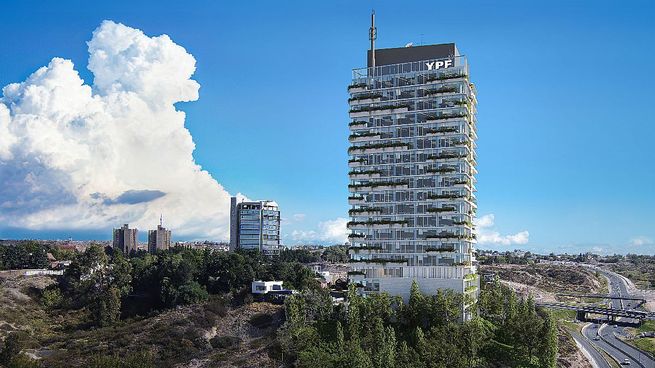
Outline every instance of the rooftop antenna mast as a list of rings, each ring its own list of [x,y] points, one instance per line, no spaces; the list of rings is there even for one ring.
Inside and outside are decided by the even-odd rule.
[[[163,227],[163,214],[160,214],[160,227]]]
[[[376,62],[375,61],[375,41],[377,38],[377,30],[375,26],[375,12],[376,11],[372,10],[371,19],[371,26],[369,30],[369,39],[371,43],[371,59],[372,75],[376,74],[375,73]]]

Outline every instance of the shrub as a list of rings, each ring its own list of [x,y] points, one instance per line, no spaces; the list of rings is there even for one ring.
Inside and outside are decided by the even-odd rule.
[[[250,324],[255,327],[261,329],[266,328],[271,326],[273,322],[273,316],[265,313],[260,313],[253,315],[250,319]]]
[[[220,348],[225,349],[237,346],[241,343],[241,338],[234,336],[216,336],[210,340],[211,346],[215,349]]]

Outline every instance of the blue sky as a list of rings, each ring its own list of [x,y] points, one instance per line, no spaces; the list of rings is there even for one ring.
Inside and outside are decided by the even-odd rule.
[[[352,68],[364,66],[370,8],[376,8],[379,47],[454,42],[469,59],[472,80],[478,88],[478,199],[480,216],[494,214],[493,223],[485,230],[503,236],[529,231],[528,244],[486,245],[495,249],[526,248],[541,251],[653,252],[655,236],[655,192],[654,113],[652,108],[655,56],[653,46],[655,6],[651,1],[472,1],[468,3],[420,1],[241,2],[115,1],[91,5],[82,1],[35,2],[25,1],[4,3],[0,18],[0,85],[21,81],[56,55],[73,60],[84,81],[91,83],[93,76],[86,68],[88,56],[86,42],[104,18],[143,30],[148,36],[167,34],[196,58],[197,68],[193,78],[201,84],[199,101],[177,104],[187,115],[186,124],[196,144],[194,158],[231,193],[277,200],[285,218],[286,243],[294,243],[293,234],[321,234],[327,221],[347,217],[347,90]],[[86,229],[77,231],[3,229],[0,237],[45,236],[102,237],[105,232]]]

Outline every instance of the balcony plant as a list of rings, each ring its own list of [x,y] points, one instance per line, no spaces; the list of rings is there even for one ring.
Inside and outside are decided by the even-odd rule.
[[[431,207],[426,209],[426,212],[431,213],[435,213],[452,212],[456,211],[456,207],[452,206],[444,206],[440,207]]]
[[[354,121],[349,123],[349,127],[352,127],[358,125],[365,125],[369,123],[366,121]]]
[[[347,226],[352,226],[363,225],[367,226],[372,225],[393,225],[397,224],[406,225],[408,221],[404,220],[370,220],[368,221],[351,221],[347,223]]]
[[[428,89],[425,93],[426,96],[428,96],[445,93],[453,93],[458,92],[458,88],[453,86],[446,86],[435,89],[429,90]]]
[[[352,246],[347,249],[352,250],[357,250],[355,251],[362,250],[382,250],[382,246]]]
[[[382,174],[382,171],[380,170],[365,170],[359,171],[353,170],[348,173],[350,175],[365,175]]]
[[[363,94],[353,97],[349,98],[348,101],[350,102],[368,99],[379,98],[383,97],[381,93],[365,93],[367,94]]]
[[[425,251],[428,252],[452,252],[455,250],[454,246],[446,246],[442,247],[431,247],[425,248]]]
[[[350,153],[354,151],[372,149],[388,148],[399,147],[405,147],[410,150],[411,146],[409,143],[395,142],[389,142],[387,143],[376,143],[357,146],[353,146],[349,147],[348,152]]]
[[[430,134],[449,133],[458,132],[458,128],[454,127],[439,127],[441,128],[431,129],[425,129],[425,134]]]
[[[382,208],[376,207],[365,207],[361,208],[351,209],[349,211],[349,215],[353,215],[361,213],[373,212],[377,212],[378,213],[382,212]]]
[[[348,90],[356,88],[363,88],[367,87],[367,84],[365,83],[354,83],[348,86]]]
[[[349,139],[354,139],[364,137],[368,137],[379,136],[380,134],[381,133],[370,132],[367,132],[363,133],[354,133],[350,135],[349,134]]]

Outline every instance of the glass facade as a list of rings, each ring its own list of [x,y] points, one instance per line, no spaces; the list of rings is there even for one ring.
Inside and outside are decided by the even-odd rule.
[[[267,254],[275,254],[279,253],[280,239],[280,212],[276,203],[271,201],[264,201],[242,202],[237,203],[236,198],[233,198],[231,212],[231,249],[252,249],[261,251]]]
[[[471,291],[473,298],[477,293],[473,251],[475,240],[473,221],[477,207],[476,196],[476,91],[469,78],[468,65],[465,56],[453,56],[446,59],[418,60],[414,62],[354,70],[352,83],[349,87],[350,121],[349,175],[350,235],[351,278],[366,292],[388,291],[396,295],[405,291],[394,292],[393,287],[403,287],[407,284],[389,279],[419,280],[429,292],[446,285],[461,292]],[[430,283],[427,279],[456,281]],[[448,65],[436,70],[434,65]]]

